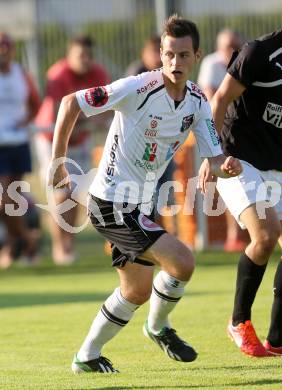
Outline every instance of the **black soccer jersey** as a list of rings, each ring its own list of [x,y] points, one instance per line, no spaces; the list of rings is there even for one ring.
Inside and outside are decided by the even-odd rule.
[[[243,46],[242,50],[238,53],[234,55],[227,69],[228,73],[246,87],[246,89],[240,98],[229,105],[225,119],[221,136],[223,149],[225,154],[234,156],[244,160],[250,163],[260,170],[277,170],[282,171],[282,29],[260,38]]]

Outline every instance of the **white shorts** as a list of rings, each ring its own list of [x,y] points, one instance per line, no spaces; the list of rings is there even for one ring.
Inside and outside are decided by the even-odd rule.
[[[245,229],[245,225],[240,220],[241,213],[248,207],[253,204],[261,202],[260,207],[257,207],[259,217],[263,218],[265,215],[265,208],[274,207],[278,214],[280,220],[282,220],[282,199],[281,195],[282,185],[282,172],[273,170],[267,171],[260,171],[247,162],[241,161],[243,168],[243,172],[239,176],[227,179],[218,178],[217,183],[217,188],[220,195],[231,213],[243,229]]]

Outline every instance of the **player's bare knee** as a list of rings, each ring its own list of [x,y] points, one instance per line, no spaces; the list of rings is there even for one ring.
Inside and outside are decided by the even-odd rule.
[[[252,242],[253,246],[255,247],[256,251],[262,255],[269,256],[267,255],[271,254],[277,243],[278,239],[280,235],[280,228],[275,228],[264,231],[260,232],[260,233]]]
[[[188,248],[183,249],[178,255],[177,260],[177,270],[179,274],[179,279],[182,280],[189,280],[193,273],[195,266],[195,262],[194,258],[192,254]]]
[[[134,304],[141,305],[148,301],[150,298],[152,290],[152,288],[148,288],[144,289],[140,288],[136,288],[134,289],[128,289],[123,295],[125,299]]]
[[[195,265],[193,264],[195,263],[190,260],[188,262],[186,261],[183,265],[183,267],[181,271],[182,276],[181,280],[189,280],[191,277],[194,271]]]

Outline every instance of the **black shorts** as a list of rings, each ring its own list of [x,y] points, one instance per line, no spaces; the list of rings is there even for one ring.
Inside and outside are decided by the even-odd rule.
[[[1,146],[0,149],[0,175],[22,175],[31,172],[31,156],[30,147],[28,143],[19,145]]]
[[[123,267],[127,261],[139,263],[145,265],[153,265],[153,263],[137,258],[142,254],[166,232],[161,226],[157,225],[154,221],[153,213],[147,216],[139,210],[138,205],[118,204],[97,198],[89,194],[88,203],[88,214],[93,225],[112,245],[112,266]]]

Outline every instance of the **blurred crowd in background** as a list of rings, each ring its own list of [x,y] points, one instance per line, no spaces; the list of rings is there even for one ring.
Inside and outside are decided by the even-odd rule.
[[[116,52],[116,61],[107,54],[100,30],[106,28],[107,22],[102,18],[93,22],[88,21],[84,33],[76,34],[65,29],[63,35],[59,24],[45,24],[45,33],[48,29],[49,40],[42,40],[42,30],[31,46],[26,45],[23,56],[23,42],[10,28],[0,33],[0,195],[1,202],[0,227],[0,268],[6,268],[19,260],[29,265],[36,264],[41,257],[42,228],[49,231],[51,238],[50,252],[55,265],[72,264],[77,258],[75,247],[75,234],[60,227],[53,213],[48,215],[40,210],[35,204],[42,200],[51,150],[54,125],[60,102],[63,96],[78,90],[109,83],[118,77],[132,75],[162,67],[159,52],[158,19],[154,19],[147,9],[148,1],[138,3],[132,2],[128,12],[132,10],[132,3],[136,5],[140,13],[139,24],[142,33],[138,35],[138,28],[132,29],[132,22],[128,22],[126,29],[134,34],[129,37],[120,27],[119,21],[112,20],[108,25],[108,35],[115,38],[110,42]],[[207,26],[208,16],[202,18],[200,22],[196,20],[200,28],[203,51],[203,58],[198,74],[194,75],[195,80],[210,100],[223,79],[233,50],[238,50],[249,39],[273,30],[282,24],[282,17],[253,16],[252,32],[245,15],[240,16],[211,16],[213,32],[212,38]],[[192,216],[181,212],[174,216],[158,216],[159,222],[170,232],[174,234],[191,248],[199,248],[198,241],[199,233],[205,236],[205,248],[223,248],[227,251],[241,251],[248,244],[248,236],[242,233],[234,219],[228,214],[217,217],[206,217],[204,227],[196,207]],[[98,164],[111,115],[107,113],[90,118],[80,117],[70,140],[69,157],[75,161],[85,173]],[[188,179],[196,175],[197,167],[197,152],[192,134],[177,154],[160,181],[177,180],[186,188]],[[65,212],[54,207],[54,213],[60,212],[69,225],[76,227],[80,205],[76,200],[74,207]],[[63,204],[72,198],[73,187],[69,190],[56,190],[55,195],[56,204]],[[165,210],[173,204],[184,204],[186,194],[174,192],[167,203],[162,206]],[[24,213],[17,212],[19,198],[10,194],[9,187],[21,195],[26,208]],[[31,182],[30,189],[19,187],[19,182],[23,179]],[[35,61],[42,66],[34,67],[31,60],[34,56],[47,59],[44,63],[35,57]],[[79,175],[81,171],[73,165],[69,165],[70,173]],[[14,213],[7,213],[7,208],[14,206]],[[57,39],[59,43],[52,48],[52,43]],[[128,64],[124,65],[124,57],[128,58]],[[0,0],[0,9],[5,5]],[[0,32],[3,24],[0,17]],[[134,36],[138,45],[134,45]],[[183,16],[188,17],[187,11]]]

